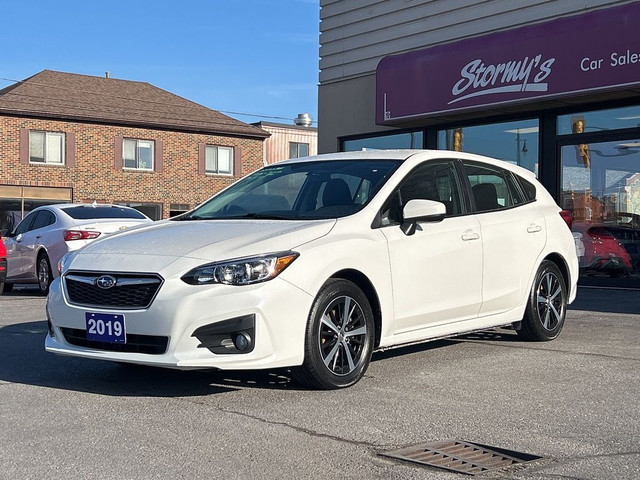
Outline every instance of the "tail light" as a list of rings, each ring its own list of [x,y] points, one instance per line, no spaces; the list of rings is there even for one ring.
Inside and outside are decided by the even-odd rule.
[[[568,210],[563,210],[559,212],[562,218],[570,229],[572,229],[572,213]]]
[[[64,233],[64,241],[83,240],[94,239],[101,235],[101,232],[94,231],[78,230],[66,230]]]

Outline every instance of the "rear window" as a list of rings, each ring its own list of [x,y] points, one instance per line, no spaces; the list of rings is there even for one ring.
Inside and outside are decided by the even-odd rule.
[[[64,208],[64,212],[73,218],[81,220],[86,219],[102,219],[109,218],[132,219],[145,219],[146,217],[138,211],[133,209],[115,206],[77,206],[77,207]]]

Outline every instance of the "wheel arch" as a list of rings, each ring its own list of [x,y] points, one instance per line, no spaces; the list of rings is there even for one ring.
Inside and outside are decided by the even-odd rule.
[[[571,280],[570,275],[569,268],[563,256],[557,253],[551,253],[544,258],[544,260],[548,260],[552,262],[557,266],[561,273],[566,287],[568,292],[570,290]]]
[[[358,270],[352,269],[344,269],[333,274],[329,279],[341,279],[349,281],[355,284],[365,295],[369,301],[373,313],[375,329],[374,348],[379,347],[382,328],[382,314],[380,301],[376,290],[373,284],[367,276]]]

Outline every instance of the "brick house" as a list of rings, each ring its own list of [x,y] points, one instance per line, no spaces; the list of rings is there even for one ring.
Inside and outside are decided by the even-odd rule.
[[[239,121],[146,83],[45,70],[25,80],[0,90],[0,222],[19,218],[37,206],[51,203],[96,201],[134,206],[155,219],[166,218],[190,209],[239,178],[263,165],[263,142],[270,134],[263,129]]]

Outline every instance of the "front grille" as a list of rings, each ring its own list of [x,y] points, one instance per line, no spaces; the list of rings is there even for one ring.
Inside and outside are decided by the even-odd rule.
[[[137,309],[149,307],[163,282],[162,278],[154,274],[103,273],[97,272],[69,272],[64,275],[64,281],[69,302],[76,305],[107,308],[114,307],[121,309]],[[115,285],[109,288],[102,288],[98,286],[98,280],[106,276],[110,277],[115,280]]]
[[[100,350],[117,352],[138,353],[159,355],[166,352],[168,343],[168,337],[131,334],[127,334],[126,339],[128,343],[112,343],[86,340],[86,330],[80,329],[60,328],[67,342],[72,345]]]

